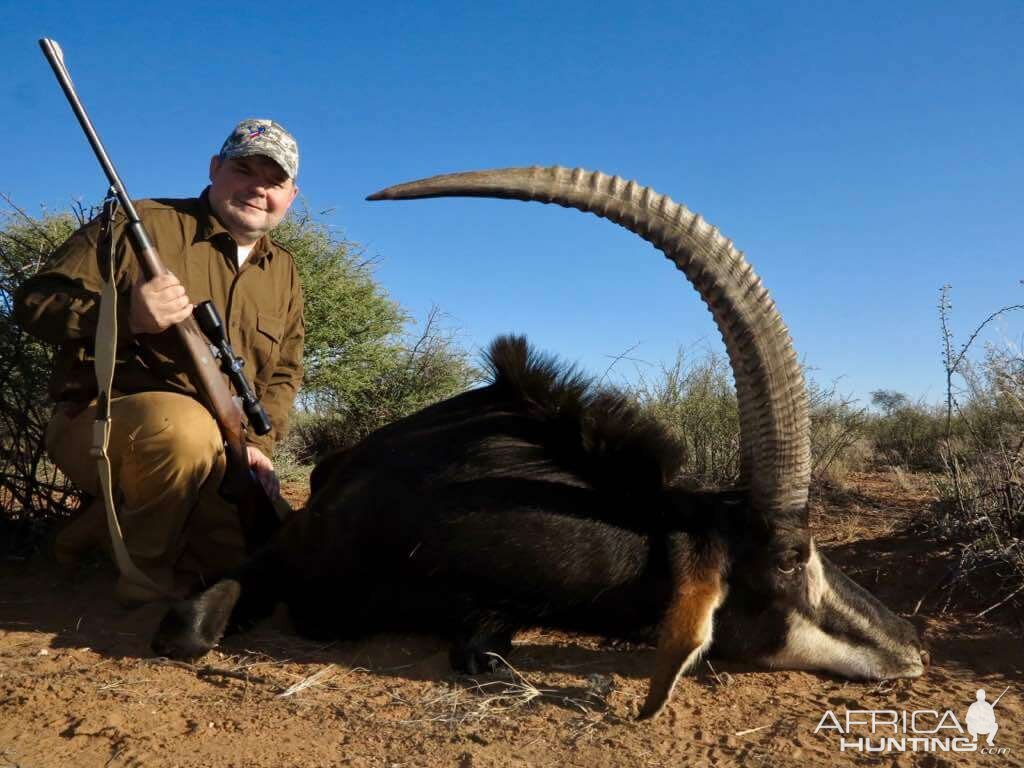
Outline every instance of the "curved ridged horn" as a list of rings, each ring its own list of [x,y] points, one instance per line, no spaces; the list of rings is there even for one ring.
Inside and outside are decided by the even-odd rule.
[[[647,187],[602,173],[558,167],[530,167],[448,174],[393,186],[367,197],[370,201],[456,196],[490,197],[554,203],[604,217],[645,238],[664,253],[688,278],[709,308],[723,337],[736,381],[741,431],[741,483],[749,488],[751,504],[773,525],[807,527],[806,505],[810,471],[809,417],[804,379],[787,330],[769,294],[738,249],[698,215]]]

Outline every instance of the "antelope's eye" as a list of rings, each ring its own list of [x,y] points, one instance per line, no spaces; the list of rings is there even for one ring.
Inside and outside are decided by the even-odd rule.
[[[778,572],[784,575],[791,575],[800,571],[804,568],[804,563],[800,557],[800,553],[794,550],[785,553],[781,563],[777,568]]]

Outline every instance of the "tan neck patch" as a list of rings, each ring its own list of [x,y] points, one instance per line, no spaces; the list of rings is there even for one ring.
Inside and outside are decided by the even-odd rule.
[[[714,611],[723,603],[725,593],[721,578],[723,559],[720,555],[702,563],[699,569],[688,569],[681,574],[672,599],[662,620],[655,659],[655,669],[651,679],[648,696],[638,716],[641,720],[655,717],[665,706],[680,675],[691,668],[711,643]]]

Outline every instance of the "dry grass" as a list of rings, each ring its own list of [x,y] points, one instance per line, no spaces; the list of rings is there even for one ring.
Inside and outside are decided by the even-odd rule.
[[[327,666],[315,673],[306,677],[290,686],[283,692],[277,695],[280,698],[285,698],[294,695],[314,686],[320,685],[336,673],[338,668],[333,664],[328,664]]]
[[[425,690],[412,687],[403,692],[373,682],[373,670],[363,667],[343,668],[334,662],[296,676],[293,663],[286,657],[276,659],[262,654],[247,653],[235,655],[215,651],[208,664],[193,664],[165,659],[146,661],[156,667],[169,666],[193,672],[196,678],[220,685],[229,680],[264,689],[275,700],[292,700],[301,705],[337,705],[354,696],[361,700],[373,699],[399,706],[403,716],[396,721],[405,724],[439,724],[454,728],[474,725],[503,718],[528,709],[533,702],[544,698],[576,713],[571,722],[569,737],[573,739],[585,739],[610,717],[607,697],[616,689],[612,676],[594,673],[588,676],[584,687],[568,689],[542,688],[498,654],[490,653],[495,669],[486,680],[456,678],[436,682]],[[309,651],[307,641],[282,638],[285,643],[290,642],[300,651]],[[129,683],[117,677],[107,687],[123,687]],[[132,686],[151,685],[153,680],[131,680]]]
[[[475,682],[471,686],[443,683],[433,688],[418,701],[404,701],[419,715],[402,722],[411,723],[442,723],[454,726],[480,722],[487,719],[501,716],[525,707],[538,698],[553,691],[539,688],[524,675],[496,653],[488,653],[499,666],[495,674],[502,678],[484,682]]]

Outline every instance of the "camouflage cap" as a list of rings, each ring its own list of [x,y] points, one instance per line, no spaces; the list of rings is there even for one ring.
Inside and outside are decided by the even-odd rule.
[[[220,157],[225,159],[257,155],[262,155],[274,160],[293,180],[298,176],[299,158],[297,143],[290,133],[280,124],[271,120],[251,118],[240,122],[226,140],[220,151]]]

